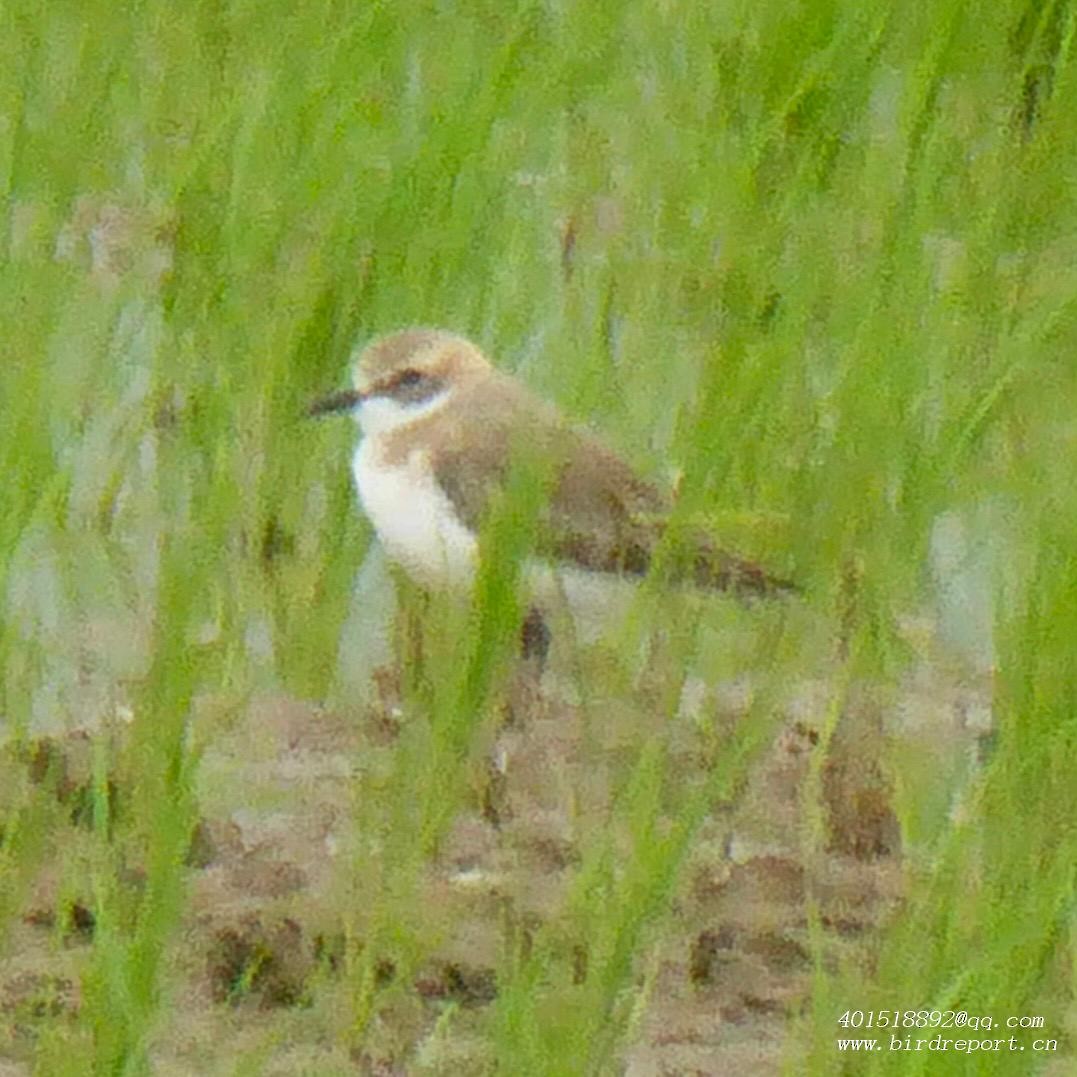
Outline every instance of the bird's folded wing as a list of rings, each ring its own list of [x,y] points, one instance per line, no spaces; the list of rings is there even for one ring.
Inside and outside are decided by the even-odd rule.
[[[513,467],[524,467],[540,479],[541,497],[536,512],[533,552],[538,558],[565,562],[593,571],[639,576],[648,572],[666,530],[672,501],[657,487],[640,477],[627,463],[587,432],[565,424],[551,407],[510,383],[493,387],[503,394],[498,400],[471,401],[466,413],[489,415],[488,422],[460,421],[447,415],[436,431],[432,464],[438,482],[464,523],[474,530],[482,529],[494,500],[506,487]],[[726,552],[700,527],[678,528],[676,548],[662,561],[672,579],[707,589],[729,590],[748,595],[764,595],[792,589],[788,583],[768,575],[761,567]]]

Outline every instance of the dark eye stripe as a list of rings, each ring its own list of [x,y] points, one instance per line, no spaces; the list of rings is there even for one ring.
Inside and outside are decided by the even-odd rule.
[[[401,371],[391,382],[391,388],[405,388],[414,386],[423,381],[425,376],[419,371],[412,369]]]
[[[398,391],[412,389],[427,380],[426,376],[421,371],[414,369],[404,369],[377,383],[371,391],[371,395],[379,395],[388,396],[397,395]]]
[[[389,397],[405,404],[417,404],[425,402],[441,392],[444,387],[442,379],[414,369],[405,369],[378,385],[371,395]]]

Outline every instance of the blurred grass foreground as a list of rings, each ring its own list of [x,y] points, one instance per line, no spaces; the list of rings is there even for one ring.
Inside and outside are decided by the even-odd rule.
[[[1066,0],[605,5],[589,3],[11,3],[0,8],[4,61],[0,68],[0,319],[0,574],[0,1074],[1063,1073],[1073,1067],[1077,784],[1077,121],[1076,8]],[[470,610],[450,608],[387,577],[350,488],[351,427],[302,420],[311,398],[342,385],[354,342],[415,323],[459,330],[659,481],[676,482],[685,511],[744,521],[745,550],[796,576],[804,597],[779,609],[671,610],[648,588],[619,638],[584,647],[538,682],[513,669],[510,578],[493,562]],[[889,1010],[991,1015],[974,1051],[915,1045],[848,1016]],[[879,1037],[876,1050],[841,1046],[850,1036]]]

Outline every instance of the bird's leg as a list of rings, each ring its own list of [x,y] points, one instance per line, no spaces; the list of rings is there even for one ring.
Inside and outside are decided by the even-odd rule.
[[[529,718],[539,712],[541,707],[540,683],[551,644],[552,634],[538,607],[530,606],[520,626],[520,662],[513,673],[503,705],[496,743],[487,758],[487,771],[482,800],[483,817],[495,827],[500,827],[512,818],[509,772],[514,752]]]
[[[541,613],[537,607],[531,606],[521,625],[520,641],[521,655],[525,660],[534,659],[540,672],[544,669],[551,642],[551,633]]]
[[[411,582],[405,575],[394,567],[397,601],[395,624],[395,650],[401,673],[401,683],[405,686],[405,694],[422,690],[427,680],[427,646],[424,638],[430,615],[431,602],[429,593]]]
[[[551,644],[552,634],[543,615],[537,607],[531,606],[520,627],[520,657],[511,680],[503,712],[503,727],[514,726],[526,720],[528,715],[534,713],[540,708],[541,692],[541,682]]]

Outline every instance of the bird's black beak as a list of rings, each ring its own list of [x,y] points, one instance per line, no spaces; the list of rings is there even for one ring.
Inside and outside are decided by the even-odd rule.
[[[313,418],[350,411],[363,401],[365,395],[354,388],[337,392],[312,403],[307,410],[307,416]]]

